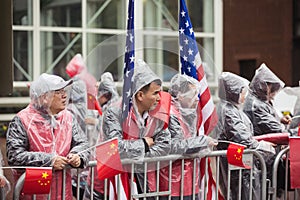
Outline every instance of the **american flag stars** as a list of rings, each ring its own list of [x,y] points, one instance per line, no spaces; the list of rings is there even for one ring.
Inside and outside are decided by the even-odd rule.
[[[130,0],[132,1],[129,1],[128,10],[127,26],[126,43],[125,50],[124,69],[124,81],[123,85],[122,106],[123,110],[122,114],[122,118],[123,122],[125,121],[126,117],[127,117],[132,104],[131,97],[131,87],[133,79],[134,68],[135,54],[135,47],[134,22],[134,0]]]

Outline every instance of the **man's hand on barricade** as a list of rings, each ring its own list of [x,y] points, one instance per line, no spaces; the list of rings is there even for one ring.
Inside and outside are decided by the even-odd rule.
[[[68,163],[74,167],[76,167],[76,168],[80,166],[81,164],[81,160],[79,155],[78,154],[74,154],[70,153],[69,155],[68,153],[67,160],[68,158]]]
[[[63,170],[68,163],[68,161],[66,157],[61,156],[57,156],[54,158],[54,161],[53,166],[54,170]]]
[[[213,150],[215,146],[216,146],[218,145],[218,141],[211,137],[207,136],[206,141],[207,139],[207,145],[210,150]]]
[[[283,124],[290,124],[292,120],[291,116],[290,115],[286,115],[280,119],[280,122]]]

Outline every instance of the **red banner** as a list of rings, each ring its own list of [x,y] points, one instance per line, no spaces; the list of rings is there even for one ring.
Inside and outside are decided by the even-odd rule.
[[[291,137],[289,147],[290,145],[290,174],[291,188],[300,188],[300,167],[300,155],[298,151],[299,151],[300,141],[300,137]]]

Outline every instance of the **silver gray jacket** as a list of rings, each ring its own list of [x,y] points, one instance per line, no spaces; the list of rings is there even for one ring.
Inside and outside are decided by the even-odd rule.
[[[250,93],[247,97],[243,109],[253,124],[254,130],[254,135],[260,135],[270,133],[275,133],[284,132],[284,126],[280,122],[280,120],[276,113],[276,112],[270,101],[268,101],[267,90],[267,84],[279,85],[278,90],[282,89],[284,87],[284,83],[265,65],[263,63],[256,71],[255,75],[252,80],[250,86]]]
[[[238,143],[245,145],[249,148],[257,148],[258,142],[252,138],[253,131],[253,127],[251,122],[244,112],[239,108],[240,104],[239,102],[240,94],[243,88],[248,88],[248,84],[249,82],[245,79],[234,74],[227,72],[223,72],[219,78],[219,93],[220,101],[217,107],[217,112],[219,120],[215,131],[217,136],[217,140],[223,140],[230,141]]]
[[[147,120],[148,122],[147,126],[139,121],[138,118],[141,118],[137,113],[135,106],[135,101],[133,101],[133,105],[131,108],[133,115],[135,115],[135,118],[129,114],[130,120],[130,131],[129,135],[131,134],[135,135],[135,139],[129,139],[124,136],[122,126],[122,112],[121,105],[112,106],[107,109],[105,114],[103,118],[103,129],[104,139],[107,140],[116,137],[119,139],[119,150],[121,158],[129,158],[140,159],[145,156],[150,157],[154,157],[166,155],[170,152],[171,145],[170,141],[171,137],[169,129],[163,129],[164,122],[158,119],[155,119],[150,116],[149,115]],[[141,60],[137,60],[134,71],[135,70],[131,89],[132,93],[131,92],[132,97],[142,88],[152,82],[157,80],[161,82],[160,78],[155,74],[145,62]],[[155,144],[149,148],[148,152],[145,151],[145,145],[142,138],[146,136],[149,136],[153,138]]]
[[[54,153],[36,152],[29,152],[29,138],[27,137],[27,133],[19,117],[15,116],[11,122],[10,122],[7,134],[6,143],[8,162],[9,165],[18,166],[38,166],[36,167],[44,166],[46,167],[51,166]],[[82,159],[84,165],[88,163],[89,159],[89,151],[81,152],[89,147],[86,136],[82,130],[79,127],[77,123],[72,123],[72,140],[70,144],[71,145],[70,152],[75,154],[78,153]]]

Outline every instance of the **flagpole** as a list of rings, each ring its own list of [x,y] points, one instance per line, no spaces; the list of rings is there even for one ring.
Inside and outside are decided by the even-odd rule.
[[[238,145],[243,146],[245,148],[247,148],[247,146],[242,144],[230,141],[224,140],[218,140],[218,143],[225,143]]]
[[[292,120],[298,118],[300,118],[300,115],[295,115],[297,116],[294,116],[290,119]]]
[[[25,166],[11,166],[7,167],[0,167],[0,169],[28,169],[26,168],[35,169],[50,169],[51,168],[52,170],[52,167],[39,167]]]
[[[112,138],[103,142],[99,143],[84,150],[77,152],[77,154],[83,153],[97,147],[106,143],[108,143],[112,141],[113,140],[117,139],[119,138],[115,137],[113,138]]]

